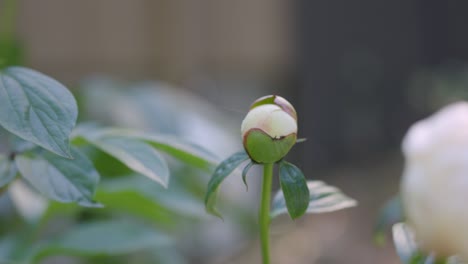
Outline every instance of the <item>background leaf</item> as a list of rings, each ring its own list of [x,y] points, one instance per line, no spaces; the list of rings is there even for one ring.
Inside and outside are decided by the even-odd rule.
[[[97,137],[90,138],[91,143],[103,151],[117,159],[131,169],[161,184],[162,186],[167,187],[169,182],[169,169],[167,164],[163,157],[152,147],[147,143],[134,139],[115,136],[111,136],[104,134],[102,134]]]
[[[102,183],[96,195],[97,199],[105,205],[107,209],[114,209],[120,212],[125,211],[143,217],[156,223],[165,225],[166,227],[173,228],[178,222],[174,220],[177,216],[178,220],[186,219],[199,219],[207,217],[201,200],[188,194],[186,190],[180,190],[171,185],[170,189],[165,189],[156,183],[146,178],[132,176],[130,177],[125,177],[109,180]]]
[[[236,153],[231,156],[219,164],[215,170],[208,184],[207,191],[205,197],[205,206],[208,213],[212,214],[221,218],[220,213],[216,210],[215,206],[216,200],[216,195],[218,188],[222,182],[227,176],[233,172],[235,168],[239,166],[243,162],[250,158],[244,151],[240,152]]]
[[[301,170],[294,165],[284,161],[280,162],[280,183],[287,209],[292,219],[296,219],[305,213],[309,203],[309,199],[310,195],[306,180]]]
[[[15,160],[19,171],[24,178],[35,188],[46,197],[61,202],[76,202],[84,206],[100,206],[93,201],[93,196],[97,185],[99,181],[99,175],[87,157],[72,147],[71,152],[74,157],[73,160],[60,157],[48,152],[43,153],[40,155],[34,152],[30,152],[17,156]]]
[[[121,255],[133,253],[144,250],[154,250],[159,247],[171,244],[172,240],[166,235],[152,228],[135,222],[111,221],[96,221],[80,225],[63,234],[51,242],[42,245],[35,253],[34,259],[36,262],[47,256],[59,254],[64,255],[90,256],[97,255]]]
[[[66,87],[49,77],[33,70],[21,67],[10,67],[0,71],[0,125],[12,133],[28,141],[30,141],[44,148],[64,157],[71,157],[69,147],[69,136],[76,122],[78,111],[76,102],[72,94],[68,91]]]
[[[6,185],[12,181],[15,177],[17,174],[17,169],[14,163],[7,157],[1,154],[0,155],[0,187],[2,187]]]
[[[400,196],[396,195],[385,203],[385,204],[380,211],[379,216],[374,229],[374,239],[377,244],[382,245],[385,243],[385,233],[387,229],[391,227],[395,224],[404,220],[403,212],[401,202]]]
[[[219,160],[220,159],[204,148],[195,144],[186,142],[181,139],[176,138],[172,136],[154,134],[134,131],[126,129],[104,129],[98,132],[102,136],[114,136],[141,140],[151,145],[159,150],[168,154],[176,158],[185,163],[201,169],[208,170],[210,171]]]
[[[19,178],[10,184],[8,189],[10,198],[18,214],[22,216],[23,219],[30,223],[37,223],[41,218],[44,214],[48,207],[48,200],[44,196],[40,194],[35,190],[28,184]]]
[[[309,203],[305,213],[322,213],[331,212],[355,206],[358,205],[356,201],[343,194],[338,188],[331,186],[327,185],[320,181],[307,181],[307,185],[310,194],[309,199]],[[271,216],[273,219],[279,215],[287,213],[286,202],[284,198],[283,191],[281,190],[275,194],[272,207]]]
[[[166,162],[159,152],[150,145],[140,140],[134,138],[121,136],[116,133],[108,133],[113,130],[95,128],[97,127],[89,127],[87,128],[80,128],[76,134],[83,137],[98,148],[115,158],[124,164],[129,168],[157,182],[167,188],[169,181],[169,169]]]

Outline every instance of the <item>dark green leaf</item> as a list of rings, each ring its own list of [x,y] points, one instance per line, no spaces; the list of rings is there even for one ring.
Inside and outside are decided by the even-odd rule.
[[[296,219],[305,213],[309,203],[309,191],[306,180],[301,170],[292,164],[284,161],[280,162],[280,182],[287,209],[292,219]]]
[[[231,156],[227,159],[220,163],[214,172],[208,184],[207,191],[205,197],[205,206],[208,213],[212,214],[221,218],[220,213],[216,210],[215,206],[217,193],[218,188],[224,179],[230,174],[243,162],[250,158],[243,150]]]
[[[15,160],[20,173],[30,184],[46,197],[61,202],[76,202],[81,205],[94,207],[100,205],[93,202],[93,196],[99,180],[99,175],[89,160],[81,153],[72,147],[71,152],[74,156],[73,160],[60,157],[48,152],[43,153],[40,156],[38,153],[30,152],[17,156]]]
[[[155,250],[159,247],[166,246],[174,242],[166,235],[154,229],[139,223],[115,221],[101,221],[83,224],[65,233],[52,242],[42,245],[36,252],[34,259],[37,262],[47,256],[56,255],[98,256],[99,255],[121,255],[133,253],[145,250]]]
[[[308,206],[305,213],[322,213],[331,212],[351,207],[356,206],[357,202],[343,194],[340,190],[335,187],[330,186],[320,181],[308,181],[307,184],[310,193]],[[273,200],[273,204],[271,213],[271,217],[273,218],[279,215],[284,214],[288,212],[282,189],[276,193],[276,194]]]
[[[248,172],[253,165],[255,165],[255,163],[251,161],[250,163],[246,165],[242,172],[242,179],[247,190],[248,192],[248,186],[246,178],[248,173]]]
[[[33,70],[21,67],[10,67],[0,71],[0,125],[12,133],[26,140],[36,144],[59,155],[70,158],[69,140],[69,136],[76,122],[78,111],[76,102],[72,94],[62,84],[47,76]]]
[[[120,176],[125,176],[129,175],[134,174],[134,171],[121,162],[119,160],[91,144],[87,140],[85,144],[79,147],[80,151],[86,155],[93,163],[95,167],[99,174],[106,178],[112,178]],[[75,141],[71,143],[75,146]]]
[[[400,196],[396,194],[396,196],[387,201],[381,210],[374,230],[374,239],[377,244],[381,245],[385,243],[385,233],[387,229],[392,227],[395,224],[404,220],[403,218],[403,214]]]
[[[12,181],[15,177],[17,174],[17,169],[14,163],[9,158],[5,156],[0,154],[0,187],[2,187],[6,185]]]

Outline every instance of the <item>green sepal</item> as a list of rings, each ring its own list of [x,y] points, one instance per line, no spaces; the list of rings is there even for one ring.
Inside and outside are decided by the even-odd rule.
[[[296,142],[297,135],[294,133],[278,139],[272,138],[266,133],[259,129],[250,129],[246,134],[244,138],[244,146],[247,152],[251,159],[257,163],[275,163],[279,161],[284,158]]]

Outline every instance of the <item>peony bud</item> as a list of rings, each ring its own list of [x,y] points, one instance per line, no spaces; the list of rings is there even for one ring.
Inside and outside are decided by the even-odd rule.
[[[242,122],[241,131],[243,139],[243,144],[246,151],[252,160],[258,163],[273,163],[282,159],[289,151],[296,142],[297,132],[297,115],[293,106],[286,100],[280,96],[270,95],[257,99],[252,105],[249,112]]]
[[[416,239],[420,247],[427,252],[434,252],[440,256],[447,256],[458,254],[468,261],[468,114],[468,102],[459,102],[446,107],[430,117],[418,122],[411,127],[404,139],[402,148],[406,160],[401,190],[403,204],[408,223],[414,230]]]

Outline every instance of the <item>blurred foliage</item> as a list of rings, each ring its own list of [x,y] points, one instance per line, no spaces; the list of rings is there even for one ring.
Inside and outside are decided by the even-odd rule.
[[[230,120],[202,100],[157,83],[133,84],[102,78],[85,81],[76,97],[83,112],[81,121],[92,120],[99,123],[128,128],[118,129],[98,126],[94,123],[86,123],[75,128],[71,136],[71,143],[74,147],[73,156],[88,158],[101,181],[93,192],[93,200],[104,208],[90,208],[48,200],[44,196],[64,202],[77,201],[87,206],[94,205],[80,200],[79,196],[69,199],[69,190],[80,190],[70,187],[64,188],[60,185],[48,189],[51,185],[43,185],[44,179],[61,178],[60,182],[75,181],[76,186],[82,186],[80,180],[87,169],[92,169],[85,163],[61,158],[17,137],[10,137],[9,151],[0,158],[0,169],[6,177],[0,203],[0,235],[0,260],[39,263],[54,261],[54,256],[69,256],[60,261],[64,263],[189,263],[195,258],[205,263],[226,253],[219,250],[248,237],[251,230],[255,228],[252,205],[241,203],[230,194],[221,197],[221,202],[229,204],[232,209],[228,214],[235,224],[225,223],[221,229],[216,229],[217,220],[206,215],[203,203],[203,197],[209,174],[221,155],[236,148],[236,136],[231,134],[223,125]],[[42,173],[34,163],[49,162],[47,166],[60,174],[36,177]],[[19,163],[22,173],[42,182],[14,178]],[[207,142],[208,150],[191,142]],[[10,163],[10,159],[19,157],[23,162]],[[76,170],[76,175],[70,179],[69,169]]]
[[[385,244],[385,240],[386,232],[390,230],[393,225],[404,220],[403,208],[402,207],[400,195],[396,195],[388,200],[381,209],[378,216],[377,221],[374,227],[374,241],[376,244],[381,246]]]

